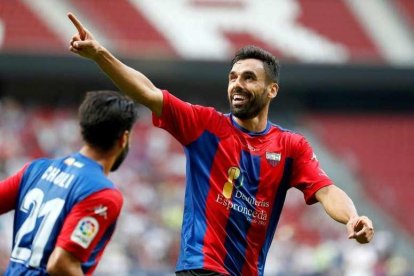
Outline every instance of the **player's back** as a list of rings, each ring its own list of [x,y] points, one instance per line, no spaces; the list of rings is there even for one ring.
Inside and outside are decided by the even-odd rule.
[[[103,172],[103,168],[98,163],[78,153],[59,159],[38,159],[29,164],[24,173],[20,184],[18,200],[15,211],[13,235],[13,246],[9,266],[5,275],[45,275],[47,262],[55,246],[56,241],[64,222],[72,207],[90,195],[100,190],[114,188],[113,184],[107,179]],[[85,231],[96,231],[96,229],[89,229],[86,226]]]

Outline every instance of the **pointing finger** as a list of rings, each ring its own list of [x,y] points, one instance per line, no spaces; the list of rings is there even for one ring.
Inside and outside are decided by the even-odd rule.
[[[68,13],[68,17],[72,22],[78,31],[79,35],[82,41],[83,40],[86,38],[86,30],[83,26],[81,22],[71,13]]]

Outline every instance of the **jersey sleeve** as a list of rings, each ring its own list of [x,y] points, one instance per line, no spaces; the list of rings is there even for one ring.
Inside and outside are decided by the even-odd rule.
[[[210,120],[214,113],[217,113],[214,108],[190,104],[181,100],[164,90],[163,93],[163,105],[161,117],[158,117],[153,113],[153,122],[154,126],[162,128],[166,130],[174,136],[182,145],[186,145],[197,139],[206,128]]]
[[[71,253],[82,262],[87,261],[92,251],[95,247],[102,239],[108,229],[114,225],[121,211],[123,200],[121,193],[117,190],[113,189],[107,189],[94,193],[75,205],[65,220],[63,227],[58,237],[56,245]]]
[[[304,197],[307,204],[312,204],[317,202],[315,195],[316,192],[323,187],[333,184],[332,180],[328,176],[322,169],[314,153],[312,148],[308,142],[305,138],[301,137],[295,144],[294,147],[295,151],[294,164],[291,183],[293,187],[296,187],[304,193]]]
[[[1,201],[0,208],[0,214],[8,212],[14,209],[16,205],[18,198],[20,184],[27,167],[29,166],[27,164],[22,168],[15,174],[11,176],[4,180],[0,181],[0,197]]]

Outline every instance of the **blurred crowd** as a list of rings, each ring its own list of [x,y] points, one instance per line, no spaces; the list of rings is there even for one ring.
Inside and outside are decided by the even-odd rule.
[[[110,176],[124,194],[124,206],[112,243],[110,243],[96,274],[101,275],[172,275],[179,250],[180,233],[184,195],[185,167],[185,157],[181,146],[166,132],[152,126],[150,113],[145,109],[140,109],[140,117],[134,129],[130,153],[123,166]],[[392,233],[378,230],[372,244],[359,246],[356,242],[347,240],[346,228],[330,219],[318,205],[306,206],[301,193],[293,189],[289,192],[276,235],[269,252],[265,275],[389,275],[414,275],[414,267],[411,261],[394,251]],[[79,135],[76,109],[68,107],[62,108],[31,106],[23,105],[10,99],[0,99],[0,179],[4,179],[15,172],[32,159],[44,156],[54,157],[64,155],[79,149],[82,142]],[[4,270],[10,254],[12,230],[12,214],[0,216],[0,272]]]

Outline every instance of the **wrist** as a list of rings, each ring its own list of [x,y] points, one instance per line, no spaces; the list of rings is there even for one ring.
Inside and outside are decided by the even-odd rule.
[[[111,55],[109,53],[106,48],[105,49],[102,45],[98,45],[96,48],[95,55],[93,56],[93,60],[97,63],[99,64],[108,60],[109,60]]]
[[[358,214],[354,214],[350,216],[349,217],[347,223],[347,224],[356,220],[360,217],[359,216]]]

